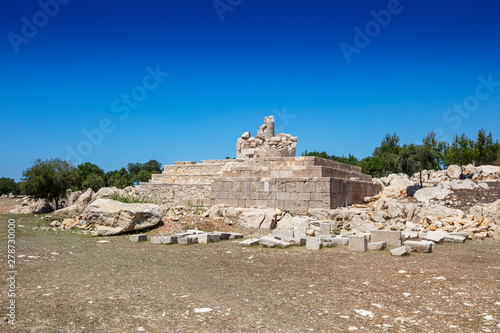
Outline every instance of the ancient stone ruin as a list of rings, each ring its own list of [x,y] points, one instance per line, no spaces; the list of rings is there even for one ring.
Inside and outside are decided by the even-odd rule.
[[[296,151],[297,137],[293,137],[289,134],[281,133],[275,136],[274,127],[274,116],[264,117],[264,124],[260,126],[255,137],[251,137],[250,132],[245,132],[237,141],[236,147],[237,153],[237,159],[241,160],[257,158],[274,157],[295,157]]]
[[[362,198],[376,195],[382,187],[372,182],[370,176],[362,173],[361,168],[313,156],[295,157],[297,138],[285,133],[274,134],[274,118],[270,116],[265,118],[255,137],[246,131],[237,141],[237,160],[212,160],[197,162],[177,162],[173,165],[165,165],[163,173],[153,175],[149,182],[141,183],[141,192],[165,204],[192,206],[197,205],[210,206],[218,204],[244,208],[262,207],[277,208],[301,214],[307,214],[309,210],[317,208],[330,209],[364,202]]]

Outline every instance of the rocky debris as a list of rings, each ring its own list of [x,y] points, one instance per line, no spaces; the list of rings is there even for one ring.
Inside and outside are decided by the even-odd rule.
[[[80,208],[87,207],[85,206],[89,205],[92,200],[93,194],[94,196],[94,191],[90,188],[85,191],[85,192],[81,194],[77,200],[76,199],[75,205]]]
[[[132,235],[129,235],[129,240],[132,242],[138,242],[147,241],[148,236],[145,234],[136,234]]]
[[[276,229],[281,230],[292,230],[295,228],[307,227],[312,219],[308,217],[305,217],[293,216],[288,213],[287,213],[278,221],[276,225]]]
[[[403,256],[411,254],[411,248],[408,246],[403,246],[395,248],[391,250],[390,251],[391,255],[396,256]]]
[[[52,212],[55,208],[55,205],[45,201],[46,200],[36,200],[28,197],[24,197],[20,207],[8,211],[13,214],[43,214]]]
[[[443,200],[451,194],[453,193],[450,189],[434,186],[436,187],[425,187],[420,189],[414,193],[414,198],[421,202],[427,203],[431,200]]]
[[[157,225],[161,220],[160,206],[152,204],[137,203],[127,204],[109,199],[98,199],[85,208],[84,213],[84,218],[88,224],[95,225],[98,235],[114,235],[134,230],[138,230],[148,228]]]
[[[267,157],[292,157],[296,155],[297,137],[293,137],[289,134],[282,133],[275,135],[274,126],[274,116],[264,117],[264,124],[260,126],[255,137],[251,137],[250,131],[243,133],[241,137],[237,139],[236,147],[237,155],[237,159],[247,159]]]

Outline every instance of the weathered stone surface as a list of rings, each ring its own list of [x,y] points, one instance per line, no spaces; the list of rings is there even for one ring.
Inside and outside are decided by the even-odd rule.
[[[210,242],[209,234],[199,234],[197,238],[199,244],[206,244]]]
[[[177,238],[177,243],[183,245],[188,245],[193,243],[193,238],[189,236],[185,236],[183,237]]]
[[[322,242],[320,238],[314,237],[307,237],[306,240],[306,248],[309,250],[320,250],[322,247]]]
[[[162,244],[164,241],[164,237],[162,236],[154,236],[150,237],[150,242],[153,244]]]
[[[252,238],[250,239],[249,239],[239,242],[239,245],[242,246],[248,247],[256,245],[260,244],[259,243],[259,239],[257,238]]]
[[[229,239],[239,239],[244,237],[244,235],[239,233],[229,233]]]
[[[82,208],[88,205],[92,200],[93,194],[94,196],[94,191],[90,188],[80,195],[78,199],[75,203],[75,205],[81,208]]]
[[[333,237],[331,241],[339,245],[348,245],[349,243],[349,239],[346,237]]]
[[[405,246],[409,246],[410,247],[412,252],[431,253],[432,251],[432,245],[426,242],[414,241],[405,241],[404,244]]]
[[[408,246],[400,246],[402,247],[398,247],[391,250],[390,251],[393,256],[403,256],[411,254],[411,248]]]
[[[264,246],[269,247],[288,247],[292,245],[291,243],[279,240],[271,236],[264,236],[259,239],[259,243]]]
[[[449,178],[454,179],[458,179],[461,173],[461,170],[460,166],[456,165],[451,165],[447,168],[446,173],[446,174]]]
[[[327,222],[324,222],[320,223],[320,234],[323,235],[330,235],[331,233],[331,223]]]
[[[349,242],[348,247],[350,251],[362,252],[366,252],[367,250],[367,241],[365,236],[350,236],[349,238]]]
[[[245,209],[239,217],[238,224],[242,227],[248,228],[263,229],[273,229],[276,221],[275,216],[275,210],[271,208],[264,209]]]
[[[399,231],[374,230],[373,230],[371,232],[370,230],[371,237],[371,241],[374,242],[386,241],[388,246],[397,246],[395,247],[401,246],[401,232]]]
[[[427,234],[424,238],[424,240],[431,241],[438,244],[438,243],[442,243],[447,236],[448,238],[449,234],[447,232],[441,231],[432,231],[428,233]]]
[[[285,214],[285,215],[282,219],[278,221],[276,225],[276,229],[281,230],[292,230],[297,227],[297,228],[301,228],[309,226],[308,225],[310,220],[309,218],[296,216],[293,217],[289,214]]]
[[[443,200],[451,194],[453,193],[452,191],[446,188],[438,187],[424,187],[426,188],[422,188],[415,192],[414,197],[416,199],[421,202],[427,203],[431,200]]]
[[[147,241],[147,235],[145,234],[136,234],[132,235],[129,235],[129,240],[132,242],[136,242]]]
[[[101,235],[113,235],[135,230],[145,229],[156,225],[162,219],[159,205],[138,203],[127,204],[108,199],[98,199],[89,205],[84,211],[84,220],[89,224],[95,225],[97,232]]]
[[[272,235],[276,238],[287,242],[291,242],[294,241],[294,231],[292,230],[278,230],[274,229]]]
[[[387,243],[386,241],[382,241],[380,242],[372,242],[367,244],[367,248],[369,251],[378,250],[382,250],[386,248],[387,247]]]

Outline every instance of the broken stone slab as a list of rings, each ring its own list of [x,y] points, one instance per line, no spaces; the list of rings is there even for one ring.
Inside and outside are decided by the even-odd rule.
[[[317,236],[324,242],[330,242],[332,241],[332,237],[331,234],[327,235],[323,235],[325,234]]]
[[[432,244],[427,243],[429,242],[413,241],[409,241],[411,240],[403,242],[405,243],[403,244],[410,247],[412,252],[429,253],[433,252],[432,251]]]
[[[218,234],[210,233],[209,236],[209,242],[218,242],[222,239],[221,238],[220,234]]]
[[[446,242],[452,242],[461,243],[465,242],[466,238],[467,238],[466,236],[462,236],[449,234],[444,238],[445,243]]]
[[[176,243],[177,241],[176,237],[174,242],[174,240],[172,236],[164,236],[163,239],[163,243],[165,244],[169,244]]]
[[[150,237],[150,242],[153,244],[160,244],[164,243],[164,237],[162,236],[154,236]]]
[[[439,231],[430,231],[432,232],[428,232],[426,236],[422,239],[429,241],[431,241],[438,244],[443,242],[444,240],[448,235],[448,233],[447,232]]]
[[[433,241],[421,240],[422,243],[427,243],[431,245],[431,246],[433,250],[436,246],[436,243],[432,242]]]
[[[466,238],[467,240],[468,236],[468,233],[466,232],[450,232],[449,235],[454,236],[461,236]]]
[[[367,248],[369,251],[384,250],[387,246],[387,242],[385,241],[381,241],[383,242],[372,242],[367,244]]]
[[[210,242],[216,242],[220,241],[220,235],[218,234],[210,234],[206,233],[204,234],[200,234],[196,235],[199,244],[206,244]]]
[[[403,256],[411,254],[411,248],[408,246],[402,246],[390,250],[391,254],[391,255],[396,256]]]
[[[321,222],[319,225],[320,230],[319,231],[320,235],[331,235],[331,223],[327,222]]]
[[[371,237],[371,241],[374,242],[386,241],[388,246],[393,246],[397,247],[401,246],[401,232],[399,231],[377,230],[372,230],[371,232],[370,230]]]
[[[244,237],[244,235],[239,233],[229,233],[229,239],[239,239]]]
[[[362,252],[366,252],[367,250],[367,242],[366,237],[362,235],[363,236],[350,236],[349,239],[348,247],[350,251]]]
[[[307,237],[305,236],[303,237],[296,237],[295,236],[294,241],[296,244],[301,246],[306,245]]]
[[[316,237],[307,237],[306,240],[306,248],[309,250],[320,250],[322,247],[322,242],[320,238]]]
[[[264,246],[269,247],[277,247],[275,246],[282,247],[288,247],[292,245],[291,243],[280,240],[275,238],[271,236],[264,236],[259,239],[259,243]]]
[[[147,235],[145,234],[136,234],[132,235],[129,235],[129,240],[132,242],[138,242],[147,241]]]
[[[242,246],[248,247],[256,245],[260,244],[259,243],[259,239],[257,238],[253,238],[243,241],[239,242],[239,245]]]

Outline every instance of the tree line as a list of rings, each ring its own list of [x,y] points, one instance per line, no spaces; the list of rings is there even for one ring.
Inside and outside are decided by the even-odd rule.
[[[386,176],[391,173],[404,173],[410,176],[422,170],[437,170],[444,169],[453,164],[461,166],[463,171],[463,166],[470,164],[477,166],[484,165],[500,165],[500,143],[493,140],[491,132],[486,134],[485,129],[480,129],[475,140],[467,137],[465,133],[460,136],[456,135],[451,143],[435,139],[436,135],[433,131],[424,137],[421,144],[400,144],[400,137],[395,133],[386,135],[379,146],[375,148],[371,156],[359,159],[349,153],[348,157],[343,156],[329,155],[325,152],[311,152],[305,151],[301,156],[315,156],[361,167],[363,172],[374,177]]]
[[[129,163],[127,166],[120,169],[106,172],[96,164],[86,162],[75,166],[70,162],[58,158],[45,160],[37,159],[32,166],[23,171],[21,182],[17,183],[14,179],[4,177],[0,179],[0,194],[18,194],[23,193],[34,197],[37,199],[44,199],[50,202],[55,202],[58,206],[59,199],[63,198],[67,189],[78,190],[85,190],[89,188],[96,191],[103,187],[114,186],[121,189],[141,182],[145,182],[150,179],[152,174],[157,174],[162,172],[162,167],[161,163],[155,160],[150,160],[145,163]]]

